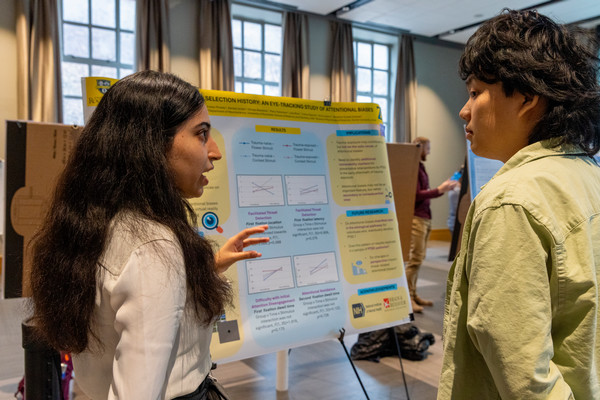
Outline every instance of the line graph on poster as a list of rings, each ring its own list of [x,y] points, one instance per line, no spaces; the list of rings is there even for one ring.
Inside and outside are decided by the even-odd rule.
[[[322,253],[294,256],[294,265],[298,286],[307,286],[339,281],[338,271],[334,252],[329,252],[327,253]]]
[[[279,257],[281,258],[262,259],[250,260],[246,261],[246,266],[248,286],[248,292],[251,294],[293,288],[295,287],[292,272],[291,257]]]
[[[325,177],[324,175],[286,175],[285,178],[287,196],[289,205],[320,204],[328,204]]]
[[[239,207],[275,206],[279,206],[284,205],[282,177],[278,175],[237,175],[238,199]]]

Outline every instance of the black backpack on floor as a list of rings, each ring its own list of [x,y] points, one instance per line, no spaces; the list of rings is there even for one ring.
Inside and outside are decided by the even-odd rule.
[[[378,362],[381,357],[394,356],[398,354],[395,341],[393,336],[391,336],[392,329],[388,328],[365,333],[359,334],[357,342],[351,347],[351,358],[354,360],[366,360]],[[402,358],[415,361],[423,360],[427,355],[427,348],[436,342],[432,333],[422,332],[417,327],[411,324],[405,324],[393,327],[393,331],[398,339]]]

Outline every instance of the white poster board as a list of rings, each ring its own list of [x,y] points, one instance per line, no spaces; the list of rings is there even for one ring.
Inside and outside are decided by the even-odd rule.
[[[467,152],[467,161],[469,181],[471,198],[471,202],[480,191],[482,186],[486,184],[500,169],[504,164],[498,160],[489,159],[475,155],[471,149],[470,141],[466,140]]]

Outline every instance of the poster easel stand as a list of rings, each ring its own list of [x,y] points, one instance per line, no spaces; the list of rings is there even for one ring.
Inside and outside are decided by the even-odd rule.
[[[401,353],[401,350],[399,342],[398,337],[396,334],[394,327],[389,327],[391,328],[388,328],[389,335],[393,336],[395,341],[396,348],[399,360],[404,385],[406,393],[406,400],[410,400],[410,398],[404,370],[403,365]]]
[[[344,342],[345,329],[343,328],[342,328],[338,331],[340,332],[340,336],[338,338],[342,346],[349,361],[358,380],[367,400],[371,400],[370,399],[362,382],[354,364],[348,352]]]

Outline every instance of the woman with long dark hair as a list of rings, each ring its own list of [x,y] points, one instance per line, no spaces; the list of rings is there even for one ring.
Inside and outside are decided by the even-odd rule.
[[[170,399],[205,390],[211,365],[209,349],[213,321],[221,314],[230,297],[230,288],[221,273],[237,261],[261,256],[257,251],[244,251],[245,246],[266,242],[269,238],[250,238],[253,234],[265,232],[266,226],[247,229],[234,236],[215,254],[210,243],[195,232],[196,216],[186,199],[200,196],[208,182],[205,175],[222,156],[210,133],[210,119],[202,96],[196,88],[172,74],[143,70],[118,81],[104,96],[84,129],[57,185],[51,207],[33,245],[32,287],[33,321],[43,338],[56,349],[72,353],[78,385],[92,399]]]

